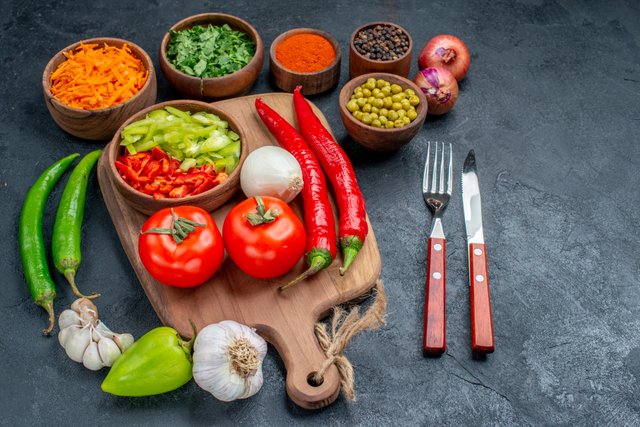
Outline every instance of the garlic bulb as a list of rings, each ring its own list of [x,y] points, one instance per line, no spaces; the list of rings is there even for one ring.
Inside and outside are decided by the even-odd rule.
[[[132,334],[117,334],[108,329],[99,319],[97,307],[89,300],[85,298],[80,298],[71,305],[71,309],[66,310],[61,313],[58,321],[60,329],[58,340],[70,358],[78,363],[82,363],[87,369],[98,370],[105,366],[110,367],[126,348],[132,345],[134,340]]]
[[[242,167],[240,179],[242,190],[248,198],[258,196],[271,196],[276,197],[288,203],[293,200],[303,187],[302,170],[297,160],[289,152],[282,148],[274,146],[264,146],[253,151],[247,156]]]
[[[233,321],[227,320],[219,323],[206,326],[197,335],[194,346],[193,363],[193,378],[200,387],[209,392],[217,399],[227,402],[239,399],[245,399],[257,393],[263,384],[262,363],[267,351],[267,343],[251,328]]]

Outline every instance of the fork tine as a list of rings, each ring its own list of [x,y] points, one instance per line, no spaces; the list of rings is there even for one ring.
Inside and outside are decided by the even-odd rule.
[[[430,175],[429,177],[430,161],[430,153],[431,143],[432,142],[428,141],[428,146],[426,159],[424,172],[423,175],[422,187],[423,193],[427,192],[429,189],[429,185],[428,187]]]
[[[432,175],[430,191],[432,192],[436,192],[437,190],[436,181],[437,177],[438,155],[438,144],[437,142],[433,145],[435,145],[434,154],[434,163]]]
[[[444,142],[442,142],[441,145],[441,151],[440,168],[439,185],[438,189],[438,193],[443,194],[444,194],[445,191],[444,186],[444,170],[445,160],[444,162],[445,156],[445,149]]]
[[[449,166],[448,175],[447,190],[447,194],[451,195],[452,191],[452,159],[453,155],[452,150],[452,145],[453,144],[449,143]]]

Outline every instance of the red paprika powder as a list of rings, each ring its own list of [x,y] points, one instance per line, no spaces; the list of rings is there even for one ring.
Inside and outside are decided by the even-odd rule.
[[[289,37],[276,46],[275,52],[276,60],[285,68],[292,71],[302,73],[308,73],[321,70],[331,65],[335,59],[336,55],[335,49],[329,41],[323,37],[315,34],[305,33],[301,33]]]

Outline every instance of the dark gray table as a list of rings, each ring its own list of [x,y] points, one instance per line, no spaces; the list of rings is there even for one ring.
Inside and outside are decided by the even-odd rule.
[[[77,3],[63,0],[2,2],[0,106],[0,191],[2,216],[0,334],[1,376],[0,425],[120,424],[165,425],[324,423],[369,425],[582,424],[640,424],[640,323],[639,319],[640,167],[640,7],[633,1],[582,2],[579,6],[567,1],[474,2],[358,2],[232,2],[118,1]],[[357,403],[350,403],[341,398],[325,410],[310,412],[298,408],[285,396],[283,363],[272,349],[265,360],[265,386],[250,400],[221,404],[192,383],[167,395],[136,399],[118,398],[99,391],[106,370],[94,374],[68,359],[54,337],[47,339],[38,335],[45,322],[45,313],[31,302],[21,272],[16,245],[19,210],[27,189],[46,166],[71,151],[85,153],[102,145],[71,138],[53,123],[43,103],[40,82],[45,64],[55,52],[77,40],[97,36],[121,37],[137,42],[155,58],[162,35],[178,19],[204,11],[225,11],[242,17],[256,26],[267,46],[282,31],[301,25],[323,29],[337,37],[346,57],[349,37],[356,25],[375,20],[389,20],[404,26],[415,39],[414,56],[430,36],[450,31],[468,42],[473,62],[454,111],[439,119],[430,119],[414,142],[392,155],[378,155],[365,151],[347,137],[338,115],[337,90],[313,99],[322,109],[355,166],[379,242],[389,303],[387,328],[358,336],[346,352],[356,369]],[[426,140],[453,141],[457,169],[469,149],[475,148],[480,170],[497,350],[483,362],[471,358],[465,241],[458,178],[443,222],[448,236],[448,352],[439,359],[424,359],[420,350],[424,295],[426,239],[431,219],[419,192]],[[98,302],[102,317],[112,329],[140,335],[159,324],[120,246],[96,183],[92,181],[85,220],[83,262],[77,278],[85,291],[98,290],[104,295]],[[54,208],[62,190],[58,187],[51,197],[45,220],[45,237],[49,240]],[[58,312],[74,300],[58,274]],[[252,93],[271,92],[267,61]],[[175,99],[177,95],[159,75],[159,100]],[[348,80],[348,60],[344,57],[341,84]]]

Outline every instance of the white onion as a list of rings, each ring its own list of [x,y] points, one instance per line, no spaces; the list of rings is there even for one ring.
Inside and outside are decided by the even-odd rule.
[[[290,153],[282,148],[274,146],[265,146],[255,150],[248,155],[243,164],[240,177],[241,187],[247,197],[262,196],[274,196],[288,203],[293,200],[303,187],[302,173],[300,165]]]

